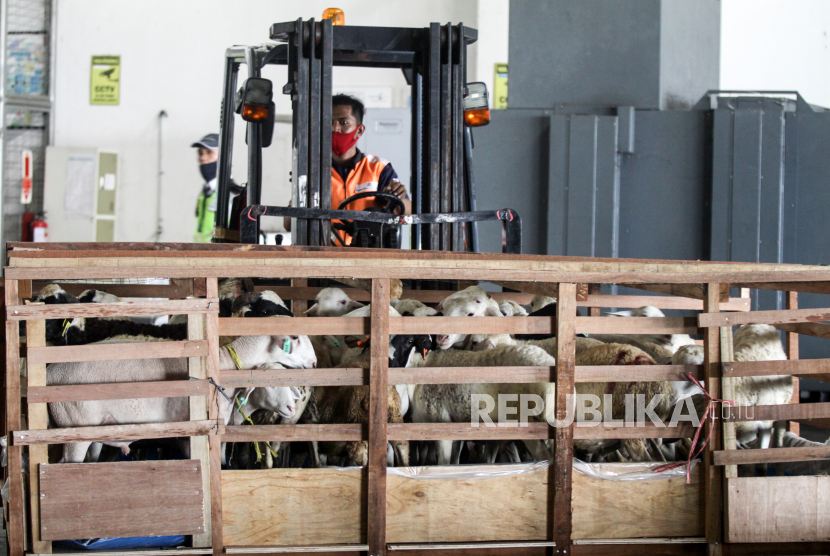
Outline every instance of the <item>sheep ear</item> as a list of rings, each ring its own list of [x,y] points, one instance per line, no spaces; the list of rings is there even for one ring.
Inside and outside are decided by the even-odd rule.
[[[444,308],[443,305],[443,301],[442,301],[437,305],[436,309],[438,312],[439,313],[443,313]]]
[[[305,311],[305,314],[310,315],[317,315],[319,310],[319,305],[320,304],[316,303],[311,307]]]
[[[607,316],[630,317],[632,316],[632,310],[621,310],[623,311],[611,312],[607,313]]]
[[[351,300],[350,300],[348,304],[349,308],[350,306],[350,311],[358,309],[364,307],[365,305],[357,301]]]

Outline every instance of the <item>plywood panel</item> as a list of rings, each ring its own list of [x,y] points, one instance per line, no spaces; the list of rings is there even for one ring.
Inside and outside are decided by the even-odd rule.
[[[273,469],[246,471],[221,471],[224,544],[228,546],[249,546],[266,545],[275,546],[334,544],[345,543],[355,544],[364,542],[365,534],[362,518],[365,514],[365,503],[363,499],[364,470],[310,469]]]
[[[731,478],[727,480],[727,509],[728,513],[727,542],[805,542],[830,540],[830,476],[804,476],[800,477],[753,477]]]
[[[108,537],[152,536],[179,534],[200,534],[204,528],[201,465],[198,460],[40,465],[41,504],[41,535],[44,540]]]
[[[510,477],[486,479],[422,479],[389,475],[387,499],[387,541],[393,543],[495,541],[504,540],[547,540],[548,472],[542,471]],[[477,467],[476,471],[498,470],[500,466]]]
[[[685,485],[685,477],[665,480],[641,481],[612,481],[593,478],[581,473],[573,473],[573,539],[615,538],[694,537],[703,535],[700,516],[700,469],[699,465],[691,475],[691,485]],[[616,464],[631,466],[633,464]]]
[[[224,518],[224,537],[226,546],[281,546],[364,542],[366,533],[360,517],[365,515],[365,471],[326,469],[270,469],[272,470],[222,471],[222,503]],[[486,479],[425,479],[389,474],[387,478],[387,543],[402,543],[504,541],[545,541],[547,536],[548,510],[548,472],[542,471],[515,476]],[[573,498],[574,539],[601,538],[692,537],[701,535],[699,472],[692,473],[692,485],[686,485],[684,478],[641,482],[603,481],[575,471]],[[476,471],[504,470],[504,466],[479,466]]]

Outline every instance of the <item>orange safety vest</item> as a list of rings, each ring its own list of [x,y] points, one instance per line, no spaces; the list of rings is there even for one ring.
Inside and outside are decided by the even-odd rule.
[[[378,183],[381,173],[389,162],[373,155],[363,154],[362,158],[356,164],[354,169],[349,172],[345,185],[339,173],[333,167],[331,176],[332,209],[337,210],[342,202],[350,196],[360,193],[378,190]],[[373,197],[355,201],[349,204],[344,210],[354,210],[358,211],[379,205]],[[347,234],[333,230],[331,230],[339,235],[346,245],[350,245],[352,238]],[[341,222],[336,220],[332,222]]]

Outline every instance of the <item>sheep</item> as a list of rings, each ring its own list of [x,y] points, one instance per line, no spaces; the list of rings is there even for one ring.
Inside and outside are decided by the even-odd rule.
[[[365,306],[361,303],[353,300],[340,288],[329,287],[320,291],[316,297],[316,302],[305,312],[308,316],[335,317],[343,316],[350,312]]]
[[[647,401],[660,394],[662,398],[653,411],[663,420],[671,416],[674,404],[674,388],[670,382],[620,382],[618,383],[576,383],[576,391],[578,395],[594,394],[604,401],[603,394],[612,394],[612,417],[616,419],[624,416],[625,394],[643,394]],[[575,365],[626,365],[655,364],[652,358],[645,352],[627,344],[606,344],[590,338],[582,338],[576,337]],[[556,338],[522,342],[512,339],[507,335],[473,335],[470,341],[476,344],[472,348],[476,352],[494,351],[512,346],[534,346],[544,350],[548,354],[555,357],[557,346]],[[622,448],[629,452],[633,460],[642,461],[649,459],[645,443],[638,439],[631,439],[622,442]],[[584,450],[592,450],[588,447],[580,444]],[[604,413],[605,409],[600,406],[599,410]]]
[[[774,464],[778,475],[798,476],[813,475],[826,475],[830,474],[830,466],[825,458],[821,460],[794,462],[780,462]],[[781,447],[785,448],[818,447],[825,447],[830,446],[830,439],[823,443],[810,441],[806,439],[802,438],[791,432],[788,431],[784,433]]]
[[[557,316],[557,304],[554,298],[542,296],[537,296],[533,299],[538,307],[527,316],[534,317],[553,317]],[[519,340],[543,340],[554,336],[555,332],[552,334],[516,334],[515,338]],[[581,313],[577,307],[576,315],[581,317]],[[584,333],[576,336],[579,337],[585,337]],[[539,302],[541,298],[544,302]]]
[[[78,299],[74,296],[66,292],[58,284],[49,284],[41,289],[32,299],[33,302],[40,302],[48,305],[55,304],[64,304],[79,303]],[[70,321],[66,319],[47,319],[45,323],[45,336],[47,345],[65,345],[65,340],[64,336],[66,328]],[[25,333],[25,323],[20,322],[21,333]]]
[[[231,317],[233,310],[233,302],[241,295],[254,292],[254,286],[253,281],[247,278],[228,278],[219,282],[218,287],[219,307],[220,317],[223,318]]]
[[[525,308],[514,301],[510,300],[504,300],[499,303],[499,307],[501,312],[504,316],[528,316],[528,312]]]
[[[733,390],[733,400],[737,406],[776,405],[789,403],[793,393],[792,377],[787,375],[773,375],[754,377],[734,377],[730,379]],[[733,354],[735,362],[787,360],[777,329],[767,324],[741,325],[733,336]],[[752,441],[757,437],[760,448],[767,449],[770,445],[773,421],[742,421],[736,423],[736,437],[738,441],[745,444]],[[704,355],[703,346],[688,345],[680,348],[674,355],[673,363],[679,365],[703,365]],[[781,446],[783,442],[783,427],[778,426],[774,438],[773,447]]]
[[[55,425],[60,428],[70,427],[181,421],[188,420],[188,397],[64,402],[49,403],[49,411]],[[166,358],[119,361],[98,361],[78,363],[57,363],[47,366],[47,385],[61,385],[171,380],[188,378],[187,358]],[[232,344],[245,368],[254,368],[265,363],[278,362],[288,367],[309,368],[317,365],[309,339],[304,336],[280,336],[241,337]],[[78,442],[64,445],[63,462],[81,463],[91,442]],[[223,396],[217,395],[220,414],[226,424],[231,420],[232,407]],[[219,370],[232,370],[237,368],[228,350],[220,350]],[[287,406],[293,404],[293,392],[289,389],[279,389],[275,397]],[[128,452],[130,442],[108,442]],[[100,344],[125,343],[120,341],[108,340]],[[231,391],[227,394],[233,399],[235,391]]]
[[[284,316],[293,317],[294,315],[288,308],[279,296],[273,291],[268,290],[261,292],[250,292],[239,295],[232,303],[231,316],[239,318],[248,318],[252,317],[257,318],[277,316]]]
[[[369,386],[346,386],[332,387],[314,387],[307,405],[306,410],[301,418],[302,423],[367,423],[369,412]],[[339,458],[345,456],[345,464],[364,466],[368,464],[368,444],[364,441],[358,442],[318,442],[320,451],[327,455],[329,464],[332,457]],[[397,387],[391,386],[387,388],[388,396],[388,423],[403,423],[403,414],[400,395]],[[405,441],[390,441],[392,457],[388,465],[409,466],[409,444]],[[368,368],[370,360],[366,357],[341,366]]]
[[[162,340],[183,341],[188,337],[186,324],[170,324],[156,325],[125,320],[106,320],[98,318],[74,318],[70,322],[64,335],[66,345],[80,345],[98,342],[117,337],[142,337]]]
[[[556,304],[557,300],[555,297],[546,296],[537,294],[533,298],[531,302],[531,312],[535,312],[540,310],[544,307],[551,304]]]
[[[439,314],[443,316],[503,316],[497,302],[484,290],[478,286],[470,286],[464,290],[454,293],[443,300],[437,307]],[[462,347],[468,335],[462,334],[443,334],[436,337],[439,349],[445,350],[454,347]]]
[[[406,386],[412,411],[412,421],[425,423],[438,422],[469,422],[472,414],[471,398],[473,394],[489,395],[498,400],[498,394],[535,394],[545,400],[554,394],[554,383],[532,383],[528,384],[445,384],[435,385],[423,384]],[[511,365],[520,366],[555,366],[555,360],[540,348],[533,346],[502,346],[491,350],[476,352],[449,350],[433,351],[419,364],[428,367],[489,366]],[[439,441],[436,446],[439,466],[458,460],[458,453],[453,457],[452,441]],[[542,442],[530,442],[528,446],[536,459],[548,459],[549,455]],[[495,405],[487,411],[488,418],[497,420]],[[547,407],[545,418],[553,419],[552,407]]]
[[[433,316],[439,312],[419,301],[412,299],[391,299],[391,305],[403,316]]]

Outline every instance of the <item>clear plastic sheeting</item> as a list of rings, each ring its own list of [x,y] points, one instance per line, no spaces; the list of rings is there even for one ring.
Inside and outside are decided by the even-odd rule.
[[[686,475],[686,465],[684,464],[665,471],[655,472],[655,470],[668,464],[662,462],[654,463],[588,463],[574,459],[574,470],[597,479],[615,481],[630,481],[663,480],[681,478],[685,481]],[[691,462],[692,471],[700,460],[696,459]]]
[[[551,465],[549,461],[517,464],[481,465],[430,466],[387,468],[387,474],[416,479],[445,479],[466,480],[487,479],[508,477],[537,472],[546,469]]]
[[[443,466],[430,466],[387,468],[387,474],[416,479],[438,479],[471,480],[501,478],[533,473],[548,469],[551,465],[549,461],[517,464]],[[685,464],[659,473],[653,471],[667,464],[663,463],[588,463],[575,459],[573,464],[574,470],[597,479],[615,481],[630,481],[663,480],[679,478],[685,480],[686,472]],[[691,463],[693,469],[699,460],[695,460]]]

